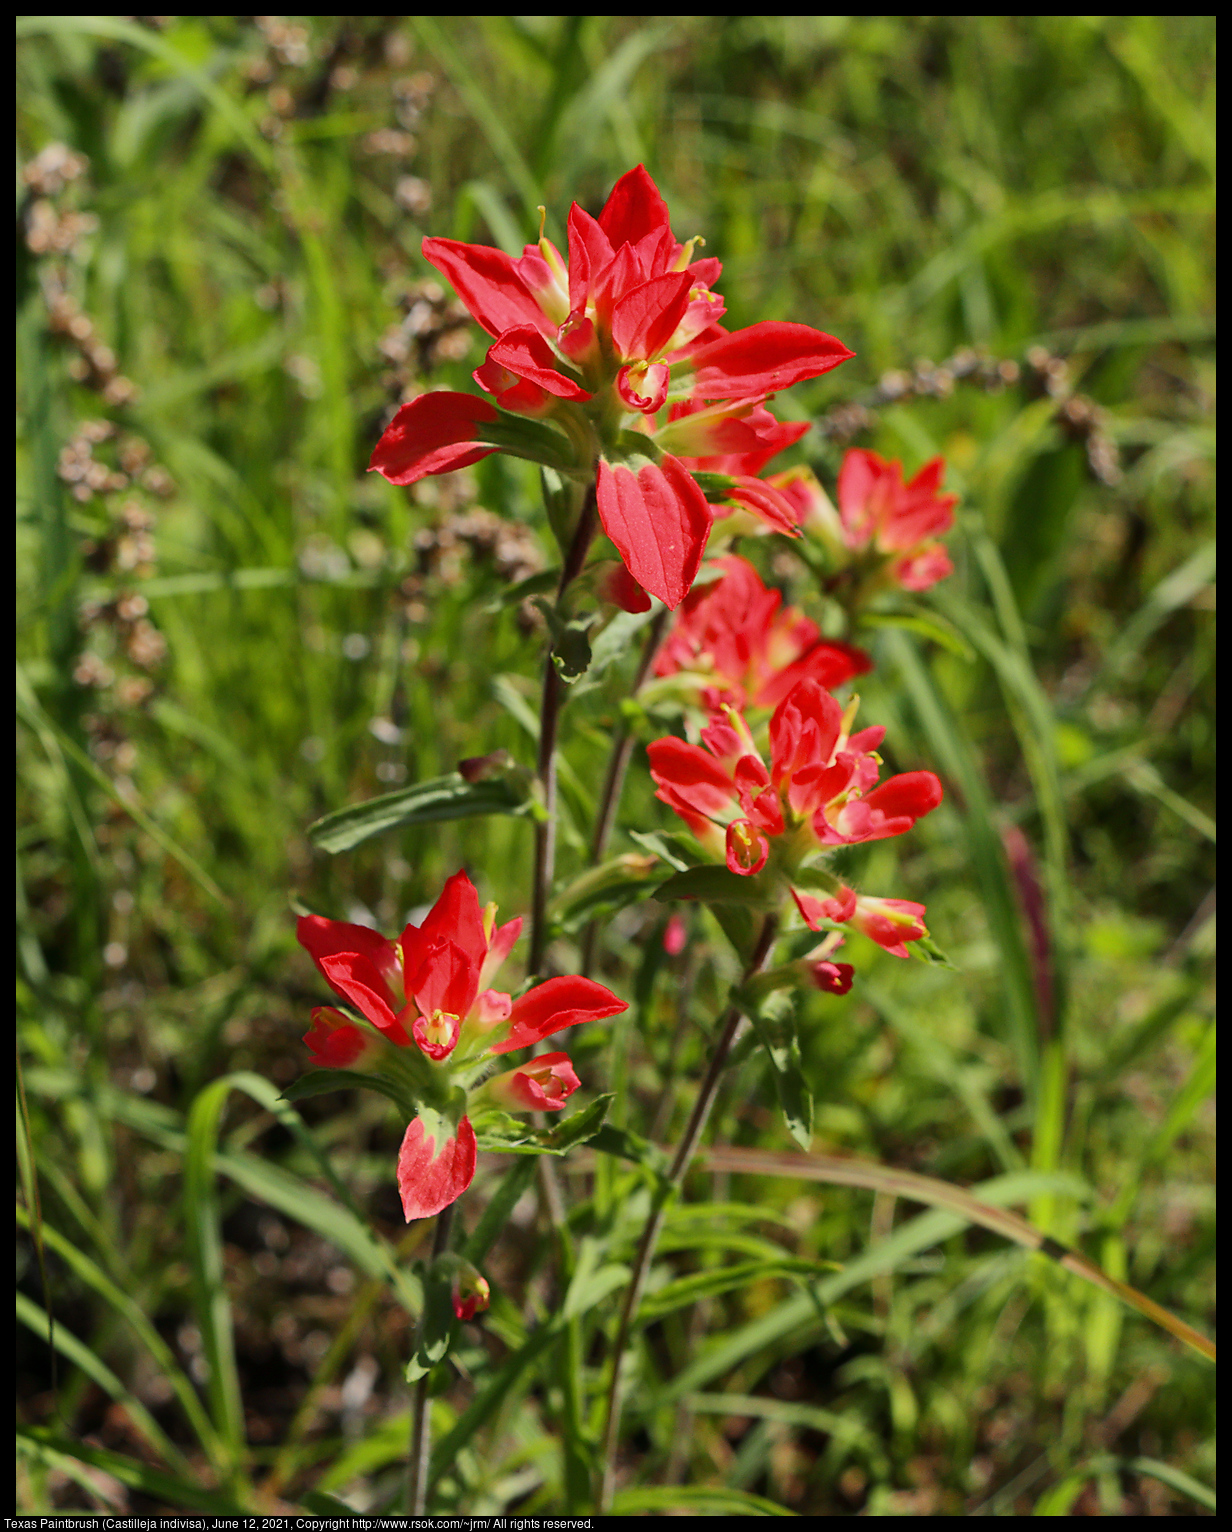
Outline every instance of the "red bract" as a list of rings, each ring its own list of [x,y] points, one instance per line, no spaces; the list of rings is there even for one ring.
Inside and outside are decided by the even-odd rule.
[[[850,734],[857,702],[844,709],[814,679],[799,681],[777,707],[768,725],[772,759],[768,768],[741,713],[726,705],[702,734],[705,749],[670,736],[647,747],[658,797],[680,815],[711,854],[723,857],[731,873],[754,876],[771,861],[788,884],[795,881],[803,860],[820,849],[902,834],[941,802],[941,784],[931,772],[912,772],[896,776],[877,786],[881,758],[875,752],[885,733],[879,726]],[[924,933],[924,926],[909,930],[903,913],[923,910],[898,901],[860,900],[848,889],[830,900],[821,900],[791,889],[808,924],[818,930],[822,919],[854,925],[893,950]],[[896,929],[892,944],[882,939],[887,920]]]
[[[633,467],[601,459],[598,466],[597,505],[605,529],[637,583],[675,609],[685,597],[697,575],[711,522],[709,507],[697,483],[675,459],[665,454],[659,464],[644,462],[635,474]]]
[[[870,549],[889,560],[891,579],[908,590],[924,590],[951,572],[953,567],[943,547],[935,539],[950,529],[958,496],[938,493],[946,467],[940,456],[928,463],[905,485],[900,462],[887,462],[871,451],[856,448],[846,453],[836,486],[842,539],[849,551]]]
[[[653,669],[660,678],[679,674],[694,680],[701,704],[713,712],[725,703],[737,708],[776,706],[798,682],[809,677],[829,692],[872,667],[868,656],[856,647],[823,639],[817,626],[795,607],[781,608],[780,593],[766,589],[753,566],[737,555],[715,560],[712,566],[723,572],[718,580],[694,588],[683,603]]]
[[[483,438],[483,426],[498,420],[498,410],[481,397],[452,391],[428,392],[400,408],[373,452],[369,466],[397,485],[408,485],[423,477],[467,467],[498,449],[491,446],[476,446]]]
[[[414,402],[400,411],[373,456],[371,467],[399,483],[473,463],[492,450],[508,450],[563,470],[581,483],[598,473],[598,518],[638,583],[674,609],[696,575],[711,523],[704,496],[666,441],[641,453],[629,444],[631,432],[655,438],[655,418],[670,398],[733,401],[746,412],[771,392],[827,371],[853,354],[832,337],[798,324],[762,324],[728,335],[719,323],[725,307],[713,288],[721,268],[714,258],[693,259],[696,239],[682,245],[672,233],[667,206],[643,166],[620,178],[597,220],[574,203],[567,221],[567,257],[543,236],[516,258],[495,249],[436,238],[424,240],[423,253],[444,275],[494,342],[474,381],[495,401],[496,417],[456,404]],[[762,445],[716,448],[759,457],[758,467],[743,469],[730,495],[780,531],[794,531],[790,507],[759,479]],[[509,422],[519,416],[541,419],[549,437],[520,437]],[[780,427],[771,454],[803,428]],[[494,442],[491,429],[498,416],[503,423]]]
[[[661,799],[678,810],[725,828],[725,848],[730,858],[734,826],[749,827],[773,838],[806,829],[819,847],[850,844],[902,834],[942,800],[941,785],[931,772],[901,774],[876,787],[881,758],[874,753],[886,732],[880,726],[849,734],[855,707],[844,708],[813,679],[799,681],[776,709],[770,721],[771,765],[766,765],[741,714],[727,706],[701,735],[706,749],[670,738],[649,745],[651,771]],[[749,830],[739,828],[734,838],[743,845]]]
[[[677,402],[670,406],[668,423],[656,433],[656,443],[681,454],[681,460],[690,471],[725,475],[730,482],[722,493],[722,503],[711,506],[716,517],[730,516],[738,507],[750,513],[768,530],[791,536],[799,536],[800,508],[778,488],[777,475],[766,479],[758,477],[771,458],[800,439],[809,430],[809,422],[779,422],[765,406],[763,396],[708,406],[699,398]]]
[[[320,1065],[331,1068],[370,1067],[422,1094],[399,1155],[398,1180],[407,1219],[431,1215],[460,1195],[474,1174],[475,1136],[468,1119],[456,1106],[458,1083],[465,1088],[482,1069],[481,1060],[534,1044],[542,1038],[582,1022],[623,1012],[626,1004],[598,983],[574,975],[550,979],[516,999],[486,987],[516,942],[522,923],[519,918],[497,928],[494,905],[481,912],[475,888],[461,871],[448,880],[440,898],[419,927],[409,923],[398,940],[389,940],[368,928],[313,915],[300,918],[296,934],[331,987],[354,1006],[370,1027],[332,1007],[317,1008],[305,1041]]]

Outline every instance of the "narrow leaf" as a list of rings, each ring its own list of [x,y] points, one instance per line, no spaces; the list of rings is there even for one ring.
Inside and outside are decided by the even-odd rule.
[[[506,775],[469,783],[455,772],[328,814],[309,827],[308,835],[315,845],[332,854],[348,850],[375,836],[403,825],[444,821],[491,814],[518,814],[525,810],[528,798]]]

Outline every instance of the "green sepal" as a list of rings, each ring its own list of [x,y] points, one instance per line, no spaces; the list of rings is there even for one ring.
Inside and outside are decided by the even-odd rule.
[[[693,471],[692,475],[708,501],[723,500],[738,481],[732,477],[722,473],[702,471]]]
[[[794,995],[780,987],[759,995],[750,985],[746,984],[734,993],[734,1001],[750,1019],[771,1065],[777,1094],[788,1130],[804,1150],[810,1149],[813,1129],[813,1103],[811,1093],[804,1078],[794,1018]]]
[[[927,965],[941,967],[954,972],[961,971],[948,957],[929,935],[905,943],[909,956]]]
[[[579,1144],[587,1142],[599,1132],[614,1098],[612,1094],[605,1094],[552,1129],[536,1130],[525,1120],[497,1109],[486,1109],[472,1119],[478,1149],[487,1151],[529,1155],[548,1154],[560,1156]]]

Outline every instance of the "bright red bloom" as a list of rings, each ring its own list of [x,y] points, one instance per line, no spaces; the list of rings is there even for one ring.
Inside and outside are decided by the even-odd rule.
[[[872,667],[868,656],[856,647],[822,638],[818,627],[795,607],[781,608],[780,593],[766,589],[753,566],[737,555],[715,560],[712,566],[722,571],[721,579],[694,588],[683,603],[669,635],[655,660],[654,671],[660,678],[685,673],[695,675],[701,704],[712,711],[727,703],[736,708],[776,706],[799,681],[810,677],[829,692]]]
[[[932,772],[903,773],[877,786],[881,758],[874,753],[886,730],[875,726],[850,735],[854,706],[845,709],[813,679],[799,681],[777,707],[770,721],[771,764],[768,770],[741,714],[727,706],[702,734],[705,749],[671,737],[647,747],[658,796],[688,820],[725,828],[724,845],[729,865],[747,858],[743,849],[753,829],[772,837],[807,829],[818,847],[851,844],[902,834],[940,803],[943,791]]]
[[[914,902],[861,895],[844,885],[831,898],[821,899],[793,890],[793,895],[805,921],[813,929],[822,929],[821,920],[849,924],[896,956],[903,958],[908,956],[905,943],[929,935],[924,922],[925,906]]]
[[[579,481],[598,473],[598,517],[638,584],[674,609],[696,574],[711,525],[704,495],[666,441],[643,454],[629,447],[630,431],[654,437],[652,421],[670,398],[737,401],[745,413],[773,391],[830,370],[852,354],[831,336],[798,324],[762,324],[728,335],[719,323],[725,307],[712,288],[722,268],[714,258],[694,259],[695,239],[683,245],[672,234],[668,209],[644,166],[620,178],[597,220],[574,203],[567,221],[567,258],[544,236],[516,259],[496,249],[437,238],[424,240],[424,255],[440,270],[494,341],[474,380],[495,402],[501,422],[463,405],[415,401],[400,411],[373,456],[371,466],[400,484],[472,463],[493,450],[511,450],[566,471]],[[789,506],[759,479],[757,468],[744,470],[730,496],[780,531],[794,531]],[[520,438],[507,422],[518,416],[539,418],[551,438]],[[778,450],[798,428],[780,426]],[[542,453],[572,455],[565,465]],[[720,452],[754,450],[744,443]]]
[[[893,580],[907,590],[924,590],[951,572],[953,566],[937,538],[952,527],[957,496],[938,493],[946,467],[940,456],[928,463],[905,485],[900,461],[887,462],[871,451],[852,449],[845,456],[836,485],[842,541],[850,551],[870,549],[888,560]]]
[[[809,430],[809,422],[780,422],[770,413],[761,397],[708,405],[700,398],[678,401],[670,406],[668,424],[656,431],[656,443],[682,454],[681,460],[690,471],[726,475],[730,481],[719,504],[711,506],[716,517],[728,516],[741,507],[764,524],[764,529],[798,537],[801,518],[796,504],[779,490],[775,475],[767,479],[758,477],[771,458],[800,439]]]
[[[331,987],[354,1006],[375,1032],[330,1006],[317,1009],[305,1041],[323,1067],[349,1068],[359,1063],[407,1081],[439,1104],[421,1103],[405,1137],[399,1159],[398,1178],[407,1220],[430,1215],[454,1200],[469,1184],[475,1164],[475,1136],[467,1117],[440,1104],[449,1093],[437,1087],[461,1072],[472,1077],[478,1061],[525,1047],[572,1025],[624,1011],[626,1004],[601,985],[575,975],[550,979],[516,999],[486,986],[519,938],[521,919],[496,927],[494,905],[481,912],[475,888],[461,871],[450,878],[436,904],[419,927],[408,924],[398,941],[391,941],[368,928],[312,915],[298,920],[297,936]]]
[[[792,884],[805,858],[821,848],[885,838],[903,833],[940,803],[943,789],[932,772],[903,773],[876,786],[881,762],[876,750],[885,733],[879,726],[850,734],[857,702],[844,709],[813,679],[799,681],[775,709],[769,725],[771,761],[768,769],[741,713],[726,705],[702,734],[705,749],[674,737],[661,738],[647,748],[658,797],[683,818],[699,841],[732,872],[746,877],[760,873],[773,856],[779,875]],[[841,886],[836,898],[819,899],[791,888],[806,923],[818,930],[822,919],[852,924],[895,952],[924,933],[922,907],[891,900],[861,899]]]

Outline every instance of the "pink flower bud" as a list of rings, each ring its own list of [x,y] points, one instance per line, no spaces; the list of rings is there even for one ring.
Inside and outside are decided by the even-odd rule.
[[[566,1053],[553,1053],[542,1055],[519,1068],[498,1076],[488,1082],[484,1088],[486,1096],[513,1111],[537,1110],[559,1110],[580,1083]]]
[[[460,1263],[453,1276],[451,1295],[455,1315],[461,1321],[470,1321],[475,1315],[488,1309],[490,1298],[490,1289],[487,1280],[469,1263]]]
[[[838,963],[827,960],[820,960],[808,965],[810,980],[816,987],[824,992],[840,995],[846,995],[852,987],[854,972],[853,966],[846,963]]]
[[[673,914],[669,919],[663,935],[663,949],[670,956],[677,956],[685,947],[687,940],[687,927],[683,918],[678,914]]]

